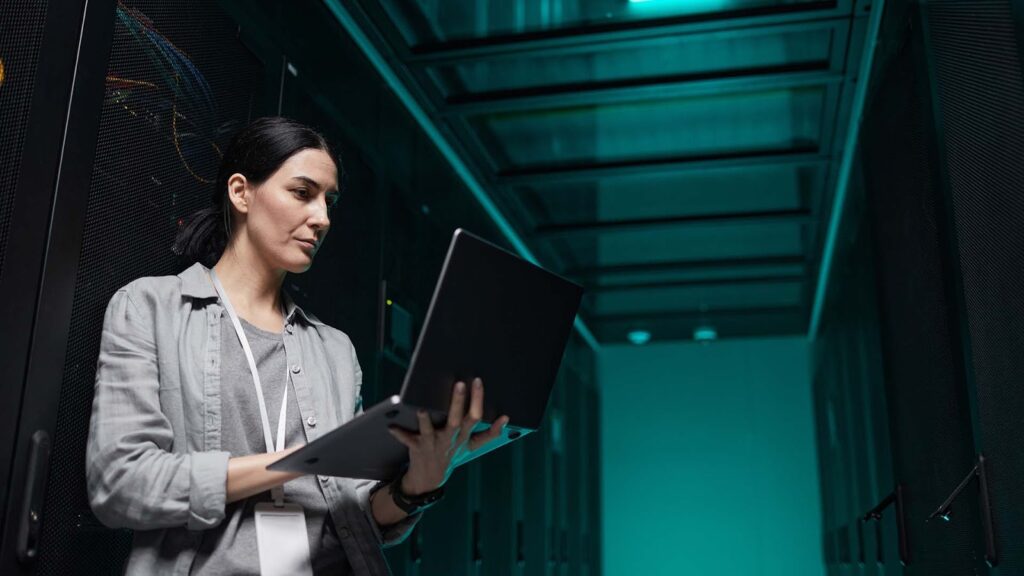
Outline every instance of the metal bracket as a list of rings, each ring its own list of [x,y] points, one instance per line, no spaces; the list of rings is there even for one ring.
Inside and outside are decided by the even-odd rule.
[[[978,478],[979,498],[982,526],[984,531],[985,547],[985,559],[989,566],[993,567],[997,565],[998,559],[995,544],[994,527],[985,466],[986,460],[983,454],[979,454],[975,465],[967,475],[958,485],[946,500],[928,517],[929,521],[936,518],[940,518],[948,522],[951,521],[952,504],[974,478]]]
[[[859,519],[861,522],[878,521],[882,519],[882,512],[889,506],[895,503],[898,537],[898,545],[901,564],[905,566],[909,564],[909,555],[904,502],[901,484],[897,483],[893,491],[878,504]],[[885,563],[882,551],[881,538],[878,538],[876,559],[879,564]],[[880,528],[876,533],[881,534]]]

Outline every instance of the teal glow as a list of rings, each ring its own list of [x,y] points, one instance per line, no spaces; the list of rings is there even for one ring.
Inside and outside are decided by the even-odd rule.
[[[539,262],[494,203],[468,167],[442,136],[437,127],[396,75],[380,53],[360,28],[346,8],[342,6],[339,0],[328,0],[324,2],[388,85],[463,181],[476,199],[521,256],[535,264]],[[581,318],[577,316],[574,321],[574,327],[587,344],[595,351],[599,349],[598,342]]]
[[[644,16],[656,17],[658,12],[664,12],[666,16],[727,10],[736,0],[629,0],[629,10],[639,13],[648,13]]]
[[[693,337],[697,341],[704,342],[716,340],[718,336],[717,330],[715,328],[708,326],[703,326],[695,329]]]
[[[643,330],[635,330],[628,333],[627,337],[630,342],[636,345],[641,345],[645,344],[650,341],[651,337],[651,333],[647,331]]]
[[[872,4],[864,54],[861,60],[858,78],[864,80],[857,83],[847,133],[830,219],[819,271],[808,334],[809,339],[815,339],[819,327],[827,291],[834,253],[845,204],[850,175],[863,114],[863,110],[873,62],[881,20],[884,9],[885,0],[875,0]]]
[[[607,575],[822,576],[826,574],[822,553],[821,504],[808,340],[797,337],[717,341],[714,347],[692,342],[657,342],[643,347],[605,344],[597,356],[601,393],[600,414],[601,484],[602,573]]]

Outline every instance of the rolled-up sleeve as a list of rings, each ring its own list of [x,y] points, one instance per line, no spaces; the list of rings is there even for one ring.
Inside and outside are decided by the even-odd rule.
[[[172,452],[173,432],[169,421],[161,410],[158,365],[152,318],[143,313],[132,301],[130,285],[114,293],[105,312],[98,360],[86,458],[87,489],[91,508],[98,519],[109,527],[122,527],[140,530],[181,527],[197,530],[212,528],[224,519],[228,452],[214,451],[183,454]]]
[[[384,526],[380,526],[374,517],[370,500],[380,483],[376,480],[362,479],[355,479],[355,489],[361,509],[365,512],[368,521],[380,546],[384,548],[400,544],[406,539],[422,515],[419,513],[411,515],[396,523]],[[350,345],[352,362],[355,372],[356,415],[362,414],[361,388],[362,380],[362,372],[353,346]]]

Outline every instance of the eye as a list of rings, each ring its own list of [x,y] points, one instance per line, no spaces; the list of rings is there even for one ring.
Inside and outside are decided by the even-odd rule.
[[[304,198],[308,197],[309,194],[308,189],[304,188],[299,188],[294,190],[300,197]]]

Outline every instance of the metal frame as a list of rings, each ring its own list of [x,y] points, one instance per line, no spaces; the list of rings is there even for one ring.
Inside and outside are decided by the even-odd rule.
[[[22,327],[35,315],[30,328],[13,340],[11,356],[5,356],[5,364],[17,364],[16,354],[29,352],[21,361],[26,370],[7,373],[24,375],[24,395],[13,406],[21,408],[15,437],[14,454],[8,474],[0,568],[3,574],[30,574],[31,566],[17,561],[16,536],[22,509],[31,437],[39,430],[52,434],[55,427],[80,248],[89,189],[109,53],[113,35],[115,1],[109,0],[53,0],[49,7],[40,62],[41,73],[37,81],[30,138],[26,143],[26,157],[34,157],[38,165],[24,166],[18,198],[36,196],[38,200],[17,206],[19,226],[12,231],[8,265],[18,272],[5,277],[0,289],[0,301]],[[34,170],[41,176],[38,182],[24,176]],[[13,293],[21,295],[13,301],[3,297]],[[35,298],[33,305],[25,305],[25,298]],[[16,421],[4,418],[4,427]],[[30,233],[24,227],[36,227]]]
[[[830,211],[827,232],[813,298],[808,333],[810,339],[816,338],[820,323],[830,277],[834,254],[845,202],[864,105],[866,97],[878,34],[885,6],[885,0],[872,0],[867,35],[864,46],[866,53],[861,56],[858,65],[859,72],[847,130],[845,134],[846,143],[842,151],[842,158],[837,179],[835,198]]]
[[[740,93],[838,84],[842,79],[842,74],[828,70],[828,62],[813,62],[808,64],[786,65],[748,69],[733,69],[711,74],[692,74],[675,76],[561,85],[477,93],[449,97],[439,112],[444,116],[476,115],[589,105],[598,105],[668,99],[729,93]]]
[[[816,146],[803,149],[691,157],[661,158],[619,162],[611,162],[541,168],[511,170],[500,173],[497,178],[497,185],[504,187],[556,183],[581,182],[638,176],[693,173],[726,170],[744,170],[769,167],[828,165],[829,158],[817,153]]]
[[[700,286],[732,286],[758,284],[780,284],[799,283],[805,281],[805,276],[801,274],[782,274],[778,275],[768,275],[740,276],[717,278],[702,278],[662,282],[621,283],[592,286],[587,289],[587,294],[595,294],[652,289],[661,289],[684,288]]]
[[[784,256],[752,257],[724,259],[695,260],[626,264],[586,267],[566,270],[565,275],[580,280],[585,280],[620,275],[633,275],[657,273],[666,273],[704,272],[720,270],[758,268],[790,266],[797,267],[802,271],[806,266],[806,258],[802,255],[798,255]]]
[[[783,306],[785,307],[753,308],[740,308],[673,311],[638,314],[618,314],[596,315],[591,318],[597,324],[604,324],[616,322],[642,323],[646,321],[654,321],[675,320],[685,322],[693,321],[698,322],[709,321],[713,318],[720,317],[754,317],[779,314],[802,314],[804,308],[797,306]]]
[[[742,213],[695,215],[612,221],[596,221],[576,223],[555,224],[540,226],[535,229],[534,237],[548,238],[610,233],[649,231],[663,228],[674,229],[689,227],[756,226],[763,225],[803,225],[810,222],[810,212],[804,209]]]

